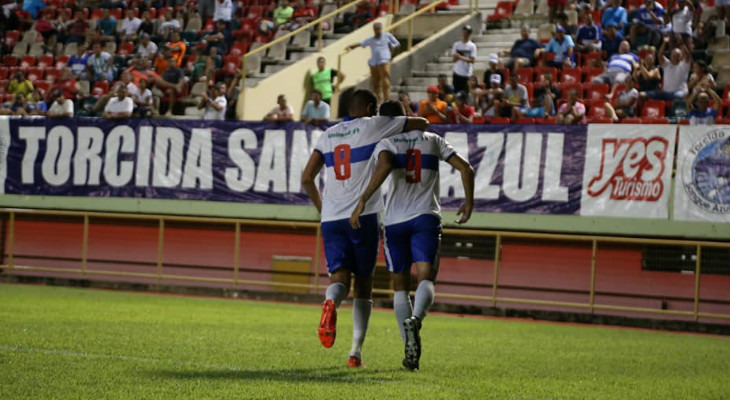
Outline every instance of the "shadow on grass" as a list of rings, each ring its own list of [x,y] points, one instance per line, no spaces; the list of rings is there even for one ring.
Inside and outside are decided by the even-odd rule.
[[[332,382],[355,383],[388,383],[400,381],[400,377],[394,374],[398,370],[387,370],[369,369],[353,370],[342,367],[330,367],[326,368],[296,369],[261,370],[249,369],[212,369],[196,371],[192,370],[155,370],[154,373],[160,377],[171,379],[199,379],[222,380],[254,380],[300,382]]]

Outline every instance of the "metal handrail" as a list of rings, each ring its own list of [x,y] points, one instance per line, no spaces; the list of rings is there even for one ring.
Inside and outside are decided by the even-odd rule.
[[[243,110],[243,101],[245,101],[246,82],[247,70],[247,57],[253,56],[259,54],[280,43],[287,41],[299,33],[318,25],[318,32],[317,47],[320,52],[323,47],[323,30],[322,23],[331,18],[336,16],[360,3],[360,0],[355,0],[318,18],[303,26],[262,46],[248,52],[242,56],[242,64],[241,68],[242,74],[241,88],[238,101],[242,103],[239,109]]]

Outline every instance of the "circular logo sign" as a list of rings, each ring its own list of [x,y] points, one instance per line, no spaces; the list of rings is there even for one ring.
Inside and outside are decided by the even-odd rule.
[[[685,155],[682,176],[682,180],[684,189],[693,203],[705,210],[713,213],[724,214],[730,213],[730,134],[723,130],[717,129],[711,131],[704,135],[692,145],[689,152]]]

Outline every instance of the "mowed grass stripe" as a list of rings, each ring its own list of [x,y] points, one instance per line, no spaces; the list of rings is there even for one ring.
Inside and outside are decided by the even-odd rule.
[[[410,373],[401,368],[402,347],[392,311],[374,311],[364,350],[365,369],[353,371],[345,367],[352,332],[351,311],[342,308],[338,320],[338,338],[333,349],[322,349],[315,334],[320,310],[318,306],[142,294],[57,287],[25,286],[0,284],[0,399],[48,399],[118,398],[123,399],[171,398],[220,399],[224,398],[367,399],[377,398],[570,399],[730,399],[730,338],[671,334],[660,332],[608,329],[597,326],[576,326],[434,315],[427,318],[422,332],[424,348],[421,371]]]

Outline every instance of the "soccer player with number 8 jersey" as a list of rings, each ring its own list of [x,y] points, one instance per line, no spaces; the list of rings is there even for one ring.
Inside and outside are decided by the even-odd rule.
[[[349,292],[351,278],[354,274],[353,327],[353,341],[348,361],[349,367],[360,367],[362,363],[362,347],[368,327],[372,304],[372,277],[377,259],[379,243],[379,224],[378,215],[383,209],[382,195],[376,195],[362,206],[360,221],[361,228],[356,230],[351,227],[349,219],[374,169],[375,161],[371,156],[377,144],[383,139],[406,131],[427,129],[428,123],[424,118],[396,118],[375,116],[377,109],[377,97],[369,90],[356,90],[353,95],[349,110],[352,120],[340,123],[327,129],[319,139],[302,175],[302,185],[321,215],[321,230],[331,283],[328,287],[318,330],[319,339],[324,347],[329,348],[335,343],[337,308]],[[325,167],[326,181],[321,198],[316,179],[322,167]]]
[[[434,300],[435,292],[434,284],[438,270],[438,256],[441,234],[439,162],[444,161],[460,172],[465,194],[465,200],[456,214],[462,216],[455,223],[462,224],[469,220],[473,208],[474,172],[469,162],[456,153],[453,147],[440,136],[418,130],[413,130],[381,141],[375,148],[373,156],[378,162],[372,177],[350,219],[352,229],[364,229],[361,216],[374,196],[379,197],[379,189],[388,176],[392,174],[391,189],[387,196],[386,212],[384,218],[385,231],[384,244],[387,267],[393,273],[394,303],[395,314],[405,345],[404,366],[411,370],[419,369],[421,350],[420,330],[421,324]],[[401,102],[386,102],[381,106],[380,115],[402,116],[404,112]],[[412,263],[416,263],[418,284],[415,295],[415,305],[411,306],[409,291],[411,276],[410,272]]]

